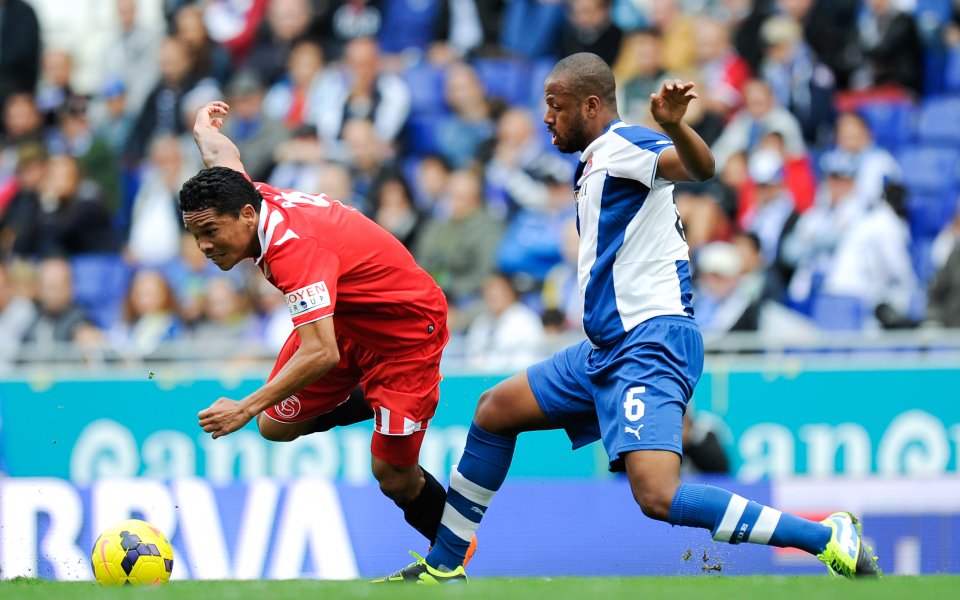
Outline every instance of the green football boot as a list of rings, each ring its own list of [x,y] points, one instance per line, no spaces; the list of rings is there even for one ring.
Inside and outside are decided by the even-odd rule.
[[[862,527],[858,519],[849,512],[835,512],[820,523],[831,528],[831,537],[823,551],[816,557],[826,564],[831,574],[835,576],[843,576],[850,579],[882,576],[882,570],[878,567],[877,556],[873,555],[873,549],[864,543],[862,537]]]
[[[467,577],[463,566],[458,566],[456,570],[438,569],[434,568],[427,564],[424,558],[411,550],[410,554],[417,560],[406,567],[386,577],[375,579],[372,583],[382,583],[405,582],[429,585],[437,585],[449,583],[467,583]]]

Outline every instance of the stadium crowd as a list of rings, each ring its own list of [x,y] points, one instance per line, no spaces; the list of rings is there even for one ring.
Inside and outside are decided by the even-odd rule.
[[[541,121],[543,80],[558,57],[592,51],[613,65],[623,120],[652,126],[648,97],[667,77],[696,81],[699,96],[686,118],[714,150],[718,176],[704,184],[678,186],[675,195],[694,262],[696,316],[707,337],[734,331],[789,331],[960,326],[960,34],[960,1],[934,0],[171,0],[150,3],[116,0],[110,36],[95,60],[82,53],[97,82],[86,89],[76,83],[79,52],[45,32],[37,1],[1,0],[0,14],[0,365],[53,356],[64,342],[105,357],[150,358],[168,341],[201,341],[205,347],[278,349],[292,326],[283,297],[251,268],[222,273],[202,256],[177,214],[177,191],[202,166],[190,132],[198,108],[217,98],[232,106],[224,131],[238,145],[252,179],[308,193],[322,192],[363,212],[399,238],[448,294],[455,337],[450,350],[476,368],[511,368],[534,361],[557,336],[579,335],[575,213],[570,184],[576,158],[554,151]]]

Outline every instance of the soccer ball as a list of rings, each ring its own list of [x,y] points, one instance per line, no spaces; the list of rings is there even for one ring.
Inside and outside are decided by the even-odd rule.
[[[155,584],[168,582],[173,566],[173,549],[163,534],[153,526],[141,520],[130,519],[115,524],[103,531],[96,541],[92,550],[91,562],[95,579],[104,586]]]

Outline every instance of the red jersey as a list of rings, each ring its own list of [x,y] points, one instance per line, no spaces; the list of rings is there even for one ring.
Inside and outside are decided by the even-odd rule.
[[[405,354],[429,341],[446,324],[447,304],[441,289],[427,273],[419,267],[407,249],[388,232],[356,210],[322,194],[312,195],[290,190],[280,190],[263,183],[254,182],[263,199],[258,226],[261,255],[254,260],[268,280],[284,293],[294,325],[299,326],[336,314],[336,331],[375,353],[387,356]]]

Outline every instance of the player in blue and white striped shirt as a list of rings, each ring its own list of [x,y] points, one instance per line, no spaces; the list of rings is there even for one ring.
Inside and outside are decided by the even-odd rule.
[[[564,153],[582,152],[575,182],[580,240],[578,274],[587,340],[569,348],[488,390],[480,399],[461,460],[452,475],[436,543],[427,556],[383,580],[434,583],[464,580],[463,557],[488,505],[506,477],[519,432],[564,427],[576,448],[601,439],[608,454],[612,471],[625,471],[635,498],[645,515],[668,523],[710,529],[715,540],[732,543],[748,542],[800,548],[820,557],[832,571],[849,577],[880,574],[873,554],[861,540],[858,521],[848,513],[837,513],[818,523],[780,512],[714,486],[680,483],[682,416],[703,369],[703,342],[693,314],[687,243],[672,195],[674,181],[699,181],[712,177],[715,163],[707,145],[682,119],[691,100],[697,98],[693,84],[668,80],[651,99],[651,114],[667,135],[619,121],[613,75],[606,63],[594,54],[580,53],[559,61],[545,81],[545,121],[554,145]]]

